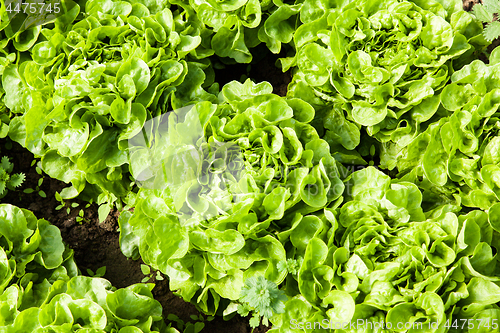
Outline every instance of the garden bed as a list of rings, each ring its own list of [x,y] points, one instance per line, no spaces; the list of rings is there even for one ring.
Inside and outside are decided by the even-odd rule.
[[[26,180],[19,191],[11,192],[0,201],[31,210],[39,218],[43,218],[60,228],[63,239],[74,252],[75,260],[83,274],[87,274],[87,270],[95,272],[101,267],[106,266],[105,276],[117,289],[143,281],[145,275],[141,270],[142,260],[129,260],[120,251],[118,223],[119,212],[113,209],[104,222],[98,223],[98,207],[95,203],[87,207],[87,202],[76,200],[67,200],[64,207],[60,207],[60,203],[54,195],[67,185],[37,172],[36,165],[32,165],[33,155],[21,146],[6,139],[0,139],[0,146],[13,145],[9,150],[2,148],[2,154],[9,156],[14,164],[14,172],[22,172],[26,174]],[[246,64],[228,65],[223,69],[215,70],[216,81],[222,85],[232,80],[239,80],[243,77],[250,77],[256,82],[267,81],[271,83],[275,94],[282,96],[286,95],[286,88],[291,79],[290,72],[283,73],[274,65],[279,56],[270,53],[262,59],[257,59],[250,66]],[[153,291],[154,296],[163,306],[165,315],[174,314],[185,322],[197,322],[192,317],[200,314],[193,305],[185,302],[169,290],[167,280],[157,281],[152,280],[156,285]],[[211,321],[205,321],[205,329],[201,332],[220,333],[248,333],[252,331],[248,323],[248,319],[237,315],[228,321],[218,317]],[[465,0],[463,4],[465,10],[470,10],[476,1]],[[252,332],[259,333],[267,332],[268,328],[262,325]],[[28,188],[35,189],[32,193],[22,192]],[[41,177],[44,181],[39,185]],[[79,212],[83,209],[83,215]]]

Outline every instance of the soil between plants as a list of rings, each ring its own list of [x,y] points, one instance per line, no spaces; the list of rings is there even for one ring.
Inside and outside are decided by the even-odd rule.
[[[68,185],[44,175],[39,175],[31,164],[34,158],[30,152],[7,139],[0,139],[0,157],[4,155],[9,156],[14,164],[14,173],[22,172],[26,174],[26,179],[19,191],[11,192],[5,197],[0,199],[0,203],[8,203],[31,210],[38,218],[43,218],[60,228],[62,237],[65,242],[74,252],[75,260],[83,275],[88,275],[87,269],[94,271],[103,266],[107,266],[104,278],[108,279],[115,287],[122,288],[140,282],[145,278],[140,268],[143,260],[129,260],[121,252],[119,245],[118,217],[120,212],[113,210],[103,223],[98,222],[97,204],[93,204],[86,208],[87,203],[79,200],[66,201],[66,205],[63,209],[55,210],[60,204],[55,198],[56,191],[60,191]],[[278,58],[285,54],[275,55],[270,54],[253,63],[250,67],[246,64],[227,65],[224,69],[215,70],[216,80],[221,86],[229,81],[236,80],[246,76],[250,77],[256,82],[267,81],[272,84],[274,93],[282,96],[286,95],[287,87],[291,80],[290,72],[284,73],[275,65]],[[185,302],[168,289],[168,280],[159,281],[149,280],[156,284],[153,290],[154,297],[163,305],[165,319],[168,314],[174,314],[185,322],[194,322],[190,316],[200,314],[194,305]],[[218,333],[249,333],[253,331],[248,324],[248,319],[237,315],[227,322],[220,317],[216,317],[212,322],[205,321],[205,327],[201,332]],[[463,6],[465,10],[470,10],[475,3],[480,3],[480,0],[463,0]],[[36,188],[41,177],[43,181],[38,190],[32,193],[23,193],[23,189]],[[261,325],[252,332],[261,333],[267,332],[269,328]],[[79,221],[79,211],[83,209],[83,221]],[[45,193],[45,198],[39,195],[39,189]],[[76,208],[71,205],[80,204]],[[5,148],[12,145],[11,149]]]

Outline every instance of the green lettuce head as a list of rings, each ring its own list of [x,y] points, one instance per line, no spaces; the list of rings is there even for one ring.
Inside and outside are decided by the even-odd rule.
[[[253,56],[250,50],[261,43],[265,43],[268,49],[274,53],[279,53],[283,44],[289,44],[292,40],[294,32],[298,24],[298,14],[303,2],[299,0],[294,3],[285,3],[280,0],[230,0],[224,1],[202,0],[195,1],[191,0],[176,0],[170,2],[187,8],[187,1],[198,17],[212,33],[204,36],[217,56],[221,57],[223,62],[251,63]]]
[[[63,243],[59,229],[44,219],[37,219],[31,211],[6,204],[1,204],[0,212],[0,332],[119,332],[146,333],[178,333],[178,331],[166,325],[162,319],[162,308],[159,302],[154,299],[152,293],[153,284],[136,284],[120,289],[113,288],[110,282],[102,278],[81,276],[73,258],[73,252]]]
[[[489,326],[496,322],[500,312],[499,264],[497,255],[499,235],[498,230],[497,207],[488,213],[478,210],[460,215],[461,206],[443,205],[431,210],[422,209],[422,194],[416,185],[407,181],[394,180],[372,167],[352,173],[345,181],[344,204],[317,212],[315,223],[309,218],[309,228],[302,227],[299,237],[307,241],[299,243],[297,235],[282,233],[280,239],[288,250],[287,257],[301,264],[297,274],[287,274],[284,290],[289,298],[285,305],[285,312],[271,319],[275,327],[269,332],[381,332],[381,326],[387,332],[447,332],[456,320],[461,323],[490,317]],[[320,328],[310,326],[315,322],[323,324]],[[487,331],[483,322],[483,332]]]
[[[457,71],[451,76],[451,82],[443,90],[440,108],[446,111],[449,115],[432,124],[402,149],[390,144],[386,145],[380,160],[392,161],[385,166],[398,169],[400,178],[417,184],[433,197],[440,197],[444,200],[458,200],[463,206],[480,208],[486,210],[500,200],[498,179],[500,172],[498,165],[500,161],[499,151],[500,143],[498,136],[499,130],[499,116],[500,96],[498,87],[500,70],[500,64],[498,60],[499,48],[491,53],[490,64],[486,65],[481,61],[477,60]]]
[[[285,250],[273,231],[290,229],[291,218],[320,210],[340,197],[344,189],[336,162],[329,152],[328,144],[319,138],[315,130],[309,123],[314,117],[314,108],[299,99],[287,99],[271,94],[272,88],[267,82],[255,84],[248,80],[243,84],[234,81],[226,85],[219,96],[219,104],[204,102],[171,113],[164,119],[156,121],[145,127],[139,137],[130,140],[130,161],[134,176],[143,188],[139,193],[133,214],[125,211],[120,218],[122,251],[128,256],[136,257],[141,256],[144,261],[168,275],[171,289],[178,291],[186,301],[193,300],[204,312],[215,313],[222,298],[237,300],[245,279],[260,275],[277,284],[283,282],[286,272],[278,268],[278,263],[285,260]]]
[[[440,93],[454,71],[472,60],[471,55],[482,50],[487,43],[481,35],[482,27],[470,14],[462,10],[462,1],[406,1],[394,0],[336,1],[306,0],[300,11],[301,26],[295,31],[294,40],[296,56],[282,59],[284,69],[294,67],[294,77],[289,89],[289,95],[295,97],[302,96],[318,108],[318,115],[324,122],[325,138],[332,146],[341,144],[348,149],[354,149],[356,142],[351,141],[355,134],[350,135],[350,140],[336,138],[339,125],[343,132],[358,132],[363,125],[368,134],[381,142],[394,141],[402,147],[418,134],[419,128],[436,114],[440,101]],[[346,124],[340,124],[331,118],[347,118]]]
[[[109,203],[125,198],[131,189],[127,161],[127,140],[139,132],[146,120],[168,111],[172,107],[180,107],[198,100],[210,100],[215,101],[216,97],[201,88],[211,84],[209,63],[203,59],[212,54],[202,46],[202,24],[181,7],[172,11],[164,5],[160,6],[149,2],[133,2],[106,0],[93,0],[85,3],[85,9],[77,5],[50,25],[42,29],[34,44],[17,62],[7,64],[2,73],[5,106],[18,116],[10,121],[11,137],[42,159],[42,169],[50,176],[72,185],[61,192],[62,198],[70,198],[82,193],[82,198],[92,198],[100,204]]]

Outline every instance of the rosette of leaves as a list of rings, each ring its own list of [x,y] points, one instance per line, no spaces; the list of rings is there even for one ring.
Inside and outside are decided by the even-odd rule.
[[[454,0],[438,1],[405,1],[395,0],[337,1],[305,0],[300,10],[301,25],[296,29],[292,40],[297,53],[292,57],[282,59],[283,70],[293,67],[293,79],[289,87],[289,96],[303,98],[317,108],[319,119],[317,126],[334,149],[340,147],[351,150],[359,144],[359,130],[363,127],[368,134],[380,142],[392,141],[403,147],[431,120],[442,116],[438,111],[441,91],[448,82],[453,71],[472,61],[473,57],[488,44],[482,35],[482,26],[472,15],[462,10],[462,2]]]
[[[22,58],[21,55],[32,47],[36,42],[40,33],[42,24],[26,27],[24,24],[25,15],[22,14],[11,17],[13,11],[9,12],[5,5],[5,1],[0,2],[0,78],[6,67]],[[0,138],[6,138],[9,129],[8,124],[13,115],[6,107],[4,102],[5,92],[2,84],[0,84]],[[60,2],[65,6],[69,3],[64,0]]]
[[[285,234],[281,238],[286,248],[288,242],[296,247],[303,260],[297,275],[288,274],[284,289],[289,298],[282,314],[270,318],[275,327],[269,332],[329,332],[333,331],[352,332],[375,332],[375,323],[391,332],[403,331],[397,323],[411,323],[404,331],[413,332],[447,332],[455,320],[500,319],[500,270],[497,256],[499,235],[498,230],[498,204],[488,212],[476,210],[460,215],[461,206],[443,205],[425,212],[421,207],[422,195],[417,186],[409,182],[394,180],[372,167],[352,173],[346,180],[345,204],[326,209],[305,227],[301,221],[300,243]],[[314,322],[323,324],[320,328],[311,326]],[[302,328],[296,325],[303,321]]]
[[[6,94],[4,98],[5,105],[13,112],[22,114],[11,120],[11,138],[41,158],[43,171],[52,177],[72,184],[60,193],[64,199],[81,194],[83,198],[94,198],[98,204],[111,203],[126,196],[131,189],[127,160],[127,140],[139,132],[146,120],[169,110],[197,100],[215,100],[214,96],[203,90],[212,80],[206,78],[212,71],[206,58],[211,52],[202,46],[203,29],[193,12],[179,7],[174,12],[162,5],[147,2],[102,0],[87,1],[81,14],[77,5],[63,17],[59,17],[52,27],[42,28],[36,44],[27,51],[30,58],[8,65],[2,74],[2,84]],[[109,205],[104,206],[109,212]]]
[[[13,169],[14,165],[9,160],[8,156],[2,156],[0,163],[0,198],[5,197],[9,190],[13,191],[22,184],[25,179],[24,173],[12,174]]]
[[[25,303],[25,295],[19,287],[15,285],[7,289],[0,297],[7,301],[7,305],[11,306],[9,316],[2,316],[0,323],[0,332],[45,332],[50,331],[79,332],[162,333],[178,333],[179,331],[165,324],[162,318],[162,308],[159,302],[154,299],[151,290],[154,284],[135,284],[128,287],[116,290],[107,280],[101,278],[81,276],[75,276],[68,280],[57,280],[52,286],[48,285],[44,287],[40,306],[33,306]]]
[[[14,319],[19,303],[17,298],[21,296],[26,307],[41,305],[50,288],[57,280],[66,281],[77,275],[78,271],[73,259],[73,251],[66,247],[62,241],[59,229],[43,219],[37,219],[32,212],[7,204],[1,204],[0,209],[0,298],[0,305],[2,316],[0,316],[0,326]]]
[[[59,229],[43,219],[37,219],[31,211],[2,203],[0,212],[0,332],[87,332],[156,333],[174,333],[178,331],[166,325],[162,319],[162,308],[159,302],[153,299],[151,291],[153,284],[136,284],[126,288],[116,290],[107,280],[101,278],[80,276],[78,269],[73,259],[73,251],[64,245]]]
[[[248,79],[244,84],[233,81],[223,87],[218,104],[202,102],[183,112],[173,112],[167,121],[161,120],[143,132],[151,139],[143,145],[130,150],[134,176],[142,179],[144,188],[139,191],[133,213],[125,211],[120,216],[120,242],[123,253],[128,257],[139,258],[168,276],[170,288],[205,312],[212,314],[225,307],[230,299],[236,301],[247,278],[262,276],[272,283],[281,284],[287,272],[277,266],[286,259],[286,251],[274,232],[290,229],[290,217],[317,211],[339,199],[344,189],[339,173],[339,166],[329,152],[329,148],[309,123],[314,118],[314,109],[300,99],[286,99],[273,94],[271,85],[266,82],[255,84]]]
[[[452,82],[443,89],[441,108],[452,114],[432,124],[415,138],[405,149],[399,150],[394,146],[388,145],[380,159],[391,162],[385,164],[392,168],[397,167],[400,178],[414,182],[432,194],[458,201],[466,206],[487,209],[500,200],[500,194],[496,180],[500,171],[498,167],[499,158],[498,154],[500,141],[498,139],[499,102],[498,76],[500,72],[499,51],[497,48],[491,55],[489,66],[478,60],[452,74]]]
[[[254,328],[259,326],[262,316],[262,323],[267,326],[269,325],[268,319],[277,314],[284,313],[284,301],[288,300],[283,290],[279,290],[276,284],[267,280],[262,275],[248,278],[241,291],[239,301],[242,303],[238,305],[237,310],[238,313],[243,316],[248,316],[250,312],[253,312],[251,319],[249,321],[249,325]]]

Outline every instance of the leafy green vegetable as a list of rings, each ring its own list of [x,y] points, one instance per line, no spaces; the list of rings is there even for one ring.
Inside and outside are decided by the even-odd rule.
[[[406,148],[399,150],[393,146],[388,146],[387,152],[391,154],[402,179],[414,182],[426,190],[433,197],[441,197],[440,201],[447,200],[456,200],[464,206],[487,209],[500,199],[498,188],[495,179],[498,170],[498,140],[497,136],[498,108],[500,104],[497,87],[499,64],[494,60],[498,52],[494,50],[489,66],[478,60],[452,74],[452,82],[444,88],[441,105],[450,115],[431,125],[414,139]]]
[[[159,302],[153,299],[151,291],[153,284],[136,284],[116,291],[107,280],[96,277],[79,276],[77,267],[73,259],[73,252],[63,244],[59,229],[43,219],[38,220],[30,211],[10,205],[1,204],[0,212],[0,332],[14,332],[101,332],[174,333],[179,331],[166,325],[162,319],[162,308]],[[100,268],[96,274],[105,274]]]
[[[247,35],[249,28],[256,28],[260,24],[262,17],[262,8],[270,4],[270,1],[261,2],[257,0],[223,1],[204,1],[189,1],[190,10],[194,11],[201,22],[212,29],[213,36],[209,35],[205,36],[208,47],[212,52],[221,57],[229,57],[240,63],[247,63],[251,61],[252,57],[247,45],[248,41]],[[184,4],[180,1],[172,1],[174,3],[188,8],[187,4]],[[256,46],[254,41],[250,43],[250,47]]]
[[[2,77],[5,104],[12,112],[21,114],[10,121],[11,138],[20,143],[42,159],[43,170],[50,176],[72,184],[60,193],[66,199],[81,194],[81,198],[93,199],[101,205],[125,198],[131,189],[127,161],[127,140],[139,132],[147,119],[197,100],[215,100],[214,96],[202,89],[211,85],[210,79],[205,80],[212,70],[203,58],[211,54],[204,51],[201,42],[202,27],[200,22],[186,15],[189,11],[179,8],[174,11],[153,4],[106,0],[92,0],[85,3],[84,9],[76,5],[66,16],[58,18],[52,27],[42,28],[35,44],[23,55],[22,60],[5,66]],[[99,216],[104,217],[109,206],[105,206]]]
[[[38,220],[30,211],[6,204],[1,204],[0,209],[0,243],[5,253],[11,260],[15,260],[16,267],[15,269],[16,277],[21,278],[25,275],[28,265],[32,273],[38,273],[40,278],[44,277],[50,272],[57,274],[57,270],[62,264],[67,262],[68,267],[64,270],[69,270],[69,274],[73,274],[76,269],[72,260],[72,251],[65,248],[58,228],[49,224],[47,221],[42,219]]]
[[[283,3],[282,1],[256,0],[219,1],[207,0],[196,1],[190,0],[189,5],[203,24],[212,31],[204,36],[205,44],[224,62],[251,63],[253,56],[250,50],[260,44],[265,43],[268,49],[274,53],[280,53],[282,44],[289,44],[292,40],[293,34],[296,28],[299,11],[302,3],[298,1],[294,4]],[[187,1],[180,1],[176,0],[171,3],[187,8]]]
[[[447,204],[425,211],[421,208],[422,194],[414,184],[399,180],[392,180],[381,172],[371,167],[352,173],[346,180],[345,203],[337,208],[315,213],[317,220],[323,222],[320,229],[310,228],[307,241],[301,247],[292,236],[280,237],[288,251],[287,256],[304,258],[297,277],[288,274],[285,289],[288,299],[284,312],[271,318],[274,326],[270,332],[310,331],[298,329],[297,323],[323,323],[323,331],[328,332],[343,323],[359,323],[342,327],[342,332],[370,332],[367,322],[380,323],[381,327],[394,327],[387,332],[403,331],[412,332],[447,332],[455,321],[482,318],[499,310],[498,284],[500,274],[497,256],[492,255],[498,251],[498,233],[493,229],[497,224],[497,208],[489,214],[479,210],[460,215],[461,207]],[[398,323],[414,323],[414,329],[397,330]]]
[[[144,262],[168,276],[171,290],[175,290],[187,301],[193,300],[203,311],[212,314],[216,312],[222,297],[233,301],[238,299],[245,280],[260,276],[277,285],[282,282],[288,271],[278,268],[279,263],[286,260],[284,248],[273,232],[290,229],[289,220],[319,210],[338,199],[344,190],[338,169],[339,165],[330,154],[328,144],[319,138],[315,130],[309,123],[314,117],[314,108],[299,99],[287,99],[271,94],[272,88],[267,82],[256,84],[248,80],[243,84],[233,81],[223,87],[217,105],[207,102],[197,103],[192,107],[177,111],[149,124],[138,138],[130,140],[131,164],[134,176],[143,188],[138,194],[133,214],[125,211],[120,216],[120,244],[125,255],[136,258],[140,255]]]
[[[170,288],[208,315],[252,314],[250,326],[273,323],[272,332],[490,332],[496,328],[458,329],[453,322],[500,319],[500,271],[498,257],[500,238],[500,142],[498,138],[500,95],[500,48],[490,53],[488,65],[476,59],[498,32],[499,3],[487,0],[467,14],[458,0],[269,1],[245,0],[198,1],[62,0],[63,12],[52,22],[30,27],[9,15],[3,2],[0,6],[0,138],[11,137],[42,160],[37,170],[72,185],[56,195],[59,202],[76,197],[99,203],[98,218],[104,220],[114,205],[128,204],[119,217],[121,250],[127,257],[143,259],[144,280],[168,278]],[[173,333],[178,331],[163,322],[161,305],[151,296],[152,284],[138,284],[116,290],[102,277],[104,268],[81,277],[70,251],[63,243],[58,229],[24,209],[0,204],[0,332],[64,332]],[[270,83],[230,82],[220,90],[211,64],[251,63],[256,46],[287,56],[279,60],[284,71],[292,69],[293,78],[285,98],[273,94]],[[0,163],[0,196],[20,183],[24,176],[10,176],[13,167],[6,157]],[[203,316],[190,318],[199,322],[187,324],[171,316],[185,333],[200,332],[204,327]],[[361,326],[337,328],[338,323],[361,322],[397,327],[382,329]],[[412,324],[413,328],[398,328],[400,323]],[[330,327],[307,326],[327,322]],[[366,164],[386,169],[386,174]],[[80,210],[78,222],[86,215]]]
[[[77,332],[91,331],[108,332],[135,332],[139,333],[156,332],[179,333],[176,329],[166,325],[161,318],[162,308],[159,302],[153,299],[151,291],[153,284],[136,284],[115,291],[107,280],[95,277],[75,276],[68,280],[57,280],[52,286],[48,283],[39,286],[43,292],[43,297],[39,306],[26,306],[22,288],[15,285],[6,290],[3,294],[16,291],[18,307],[13,309],[12,319],[7,322],[1,323],[0,328],[3,332],[17,332],[26,331],[35,332],[54,331]]]
[[[462,10],[462,5],[456,1],[408,1],[402,0],[368,1],[344,1],[336,2],[305,0],[300,11],[301,25],[295,30],[293,39],[296,50],[295,56],[281,59],[283,69],[293,68],[294,74],[288,92],[289,96],[305,100],[315,106],[320,119],[316,124],[323,137],[330,145],[332,153],[345,149],[351,150],[360,144],[360,128],[365,128],[367,134],[380,142],[390,142],[403,147],[419,134],[420,129],[441,116],[439,109],[441,93],[454,71],[473,60],[477,54],[488,44],[482,36],[482,26],[468,13]],[[358,164],[357,160],[344,162]]]
[[[0,317],[0,327],[14,325],[15,320],[22,321],[22,317],[16,318],[20,310],[42,305],[50,292],[50,288],[58,288],[60,284],[77,275],[78,271],[73,259],[73,252],[63,244],[59,229],[43,219],[38,220],[30,211],[3,203],[0,207],[0,294],[2,313]],[[29,310],[26,315],[31,316],[34,310]]]

